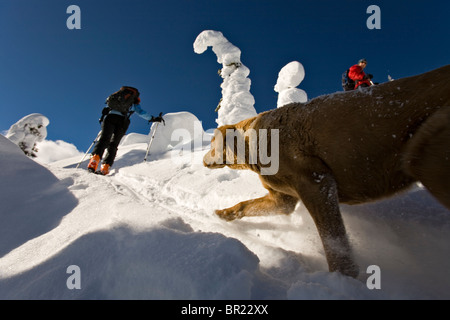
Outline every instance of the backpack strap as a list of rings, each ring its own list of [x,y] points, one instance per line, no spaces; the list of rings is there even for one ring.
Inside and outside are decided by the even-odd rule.
[[[125,119],[129,119],[131,116],[135,111],[129,111],[125,117],[127,118]]]

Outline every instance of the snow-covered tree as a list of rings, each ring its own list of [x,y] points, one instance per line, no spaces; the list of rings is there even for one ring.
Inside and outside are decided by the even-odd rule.
[[[6,135],[6,137],[20,147],[26,155],[32,157],[36,157],[36,152],[38,152],[36,147],[36,143],[44,140],[47,135],[47,131],[46,127],[48,126],[49,122],[48,118],[42,115],[43,114],[34,113],[24,117],[17,122],[11,126]]]
[[[220,31],[206,30],[198,35],[194,43],[194,52],[200,54],[206,51],[208,47],[212,47],[212,51],[216,54],[218,63],[222,64],[223,68],[220,71],[220,76],[224,79],[221,85],[222,91],[222,98],[217,108],[218,114],[216,121],[219,126],[236,123],[242,120],[255,116],[257,113],[254,107],[255,100],[253,96],[250,92],[251,81],[248,77],[250,71],[240,60],[241,53],[240,49],[235,46],[226,39]]]
[[[296,88],[303,80],[305,76],[304,66],[299,62],[293,61],[284,66],[280,71],[278,77],[274,90],[279,93],[277,103],[278,108],[290,103],[297,102],[303,103],[307,101],[307,95],[305,91],[301,89]]]

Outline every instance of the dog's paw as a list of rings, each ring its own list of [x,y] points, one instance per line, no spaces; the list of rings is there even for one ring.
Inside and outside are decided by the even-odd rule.
[[[221,210],[216,210],[215,213],[217,215],[222,219],[226,220],[227,221],[232,221],[236,219],[238,219],[242,217],[242,216],[238,214],[240,213],[233,210],[227,209],[225,209]]]

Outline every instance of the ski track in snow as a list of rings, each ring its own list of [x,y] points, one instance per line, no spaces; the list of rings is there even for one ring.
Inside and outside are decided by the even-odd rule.
[[[213,232],[237,239],[258,256],[261,270],[279,280],[285,280],[289,283],[304,276],[304,268],[312,270],[321,269],[326,273],[326,265],[320,245],[315,238],[315,229],[308,226],[309,232],[301,238],[298,228],[303,222],[299,215],[263,217],[255,219],[244,219],[234,222],[226,222],[217,217],[211,209],[203,207],[200,200],[206,194],[201,194],[180,184],[180,180],[192,175],[197,170],[203,170],[209,175],[209,169],[197,167],[190,164],[183,164],[162,178],[158,176],[154,177],[137,173],[144,167],[155,163],[146,163],[114,170],[108,177],[88,173],[85,169],[61,168],[51,167],[52,171],[82,203],[66,216],[56,228],[26,243],[10,253],[0,261],[0,266],[12,264],[16,266],[3,274],[4,277],[27,271],[43,263],[66,248],[84,234],[125,226],[141,231],[161,226],[176,230],[195,232]],[[222,182],[242,179],[239,173],[230,170],[225,173],[216,170],[212,178]],[[309,243],[306,247],[312,248],[310,253],[316,257],[309,258],[307,250],[300,254],[292,251],[302,239]],[[45,258],[17,261],[34,254]],[[290,234],[296,235],[293,241],[287,241]],[[142,214],[142,207],[148,208],[147,213]],[[209,208],[215,204],[208,203]]]
[[[119,194],[127,195],[144,205],[152,205],[161,207],[162,211],[166,211],[165,216],[170,216],[181,219],[196,231],[218,232],[224,234],[229,237],[235,237],[241,240],[244,239],[244,243],[253,250],[262,245],[267,249],[279,250],[278,244],[274,246],[274,240],[279,241],[286,231],[297,232],[298,229],[293,221],[301,218],[289,216],[281,217],[261,217],[258,222],[250,218],[250,221],[246,218],[238,222],[232,223],[224,221],[219,218],[210,210],[197,207],[195,209],[185,204],[192,204],[201,196],[190,189],[183,188],[176,184],[177,175],[163,182],[157,180],[128,173],[126,169],[121,169],[119,172],[111,177],[111,184]],[[266,262],[273,263],[273,258]],[[218,179],[224,179],[223,175]],[[279,222],[274,224],[274,220]],[[186,174],[180,174],[182,177]]]

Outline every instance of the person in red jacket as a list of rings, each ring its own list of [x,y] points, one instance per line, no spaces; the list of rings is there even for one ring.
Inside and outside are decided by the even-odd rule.
[[[350,68],[347,76],[355,82],[355,89],[356,89],[361,86],[362,87],[368,87],[372,85],[373,84],[371,80],[373,76],[371,74],[367,74],[363,71],[366,66],[367,66],[367,62],[366,59],[360,59],[359,62],[351,67]]]

